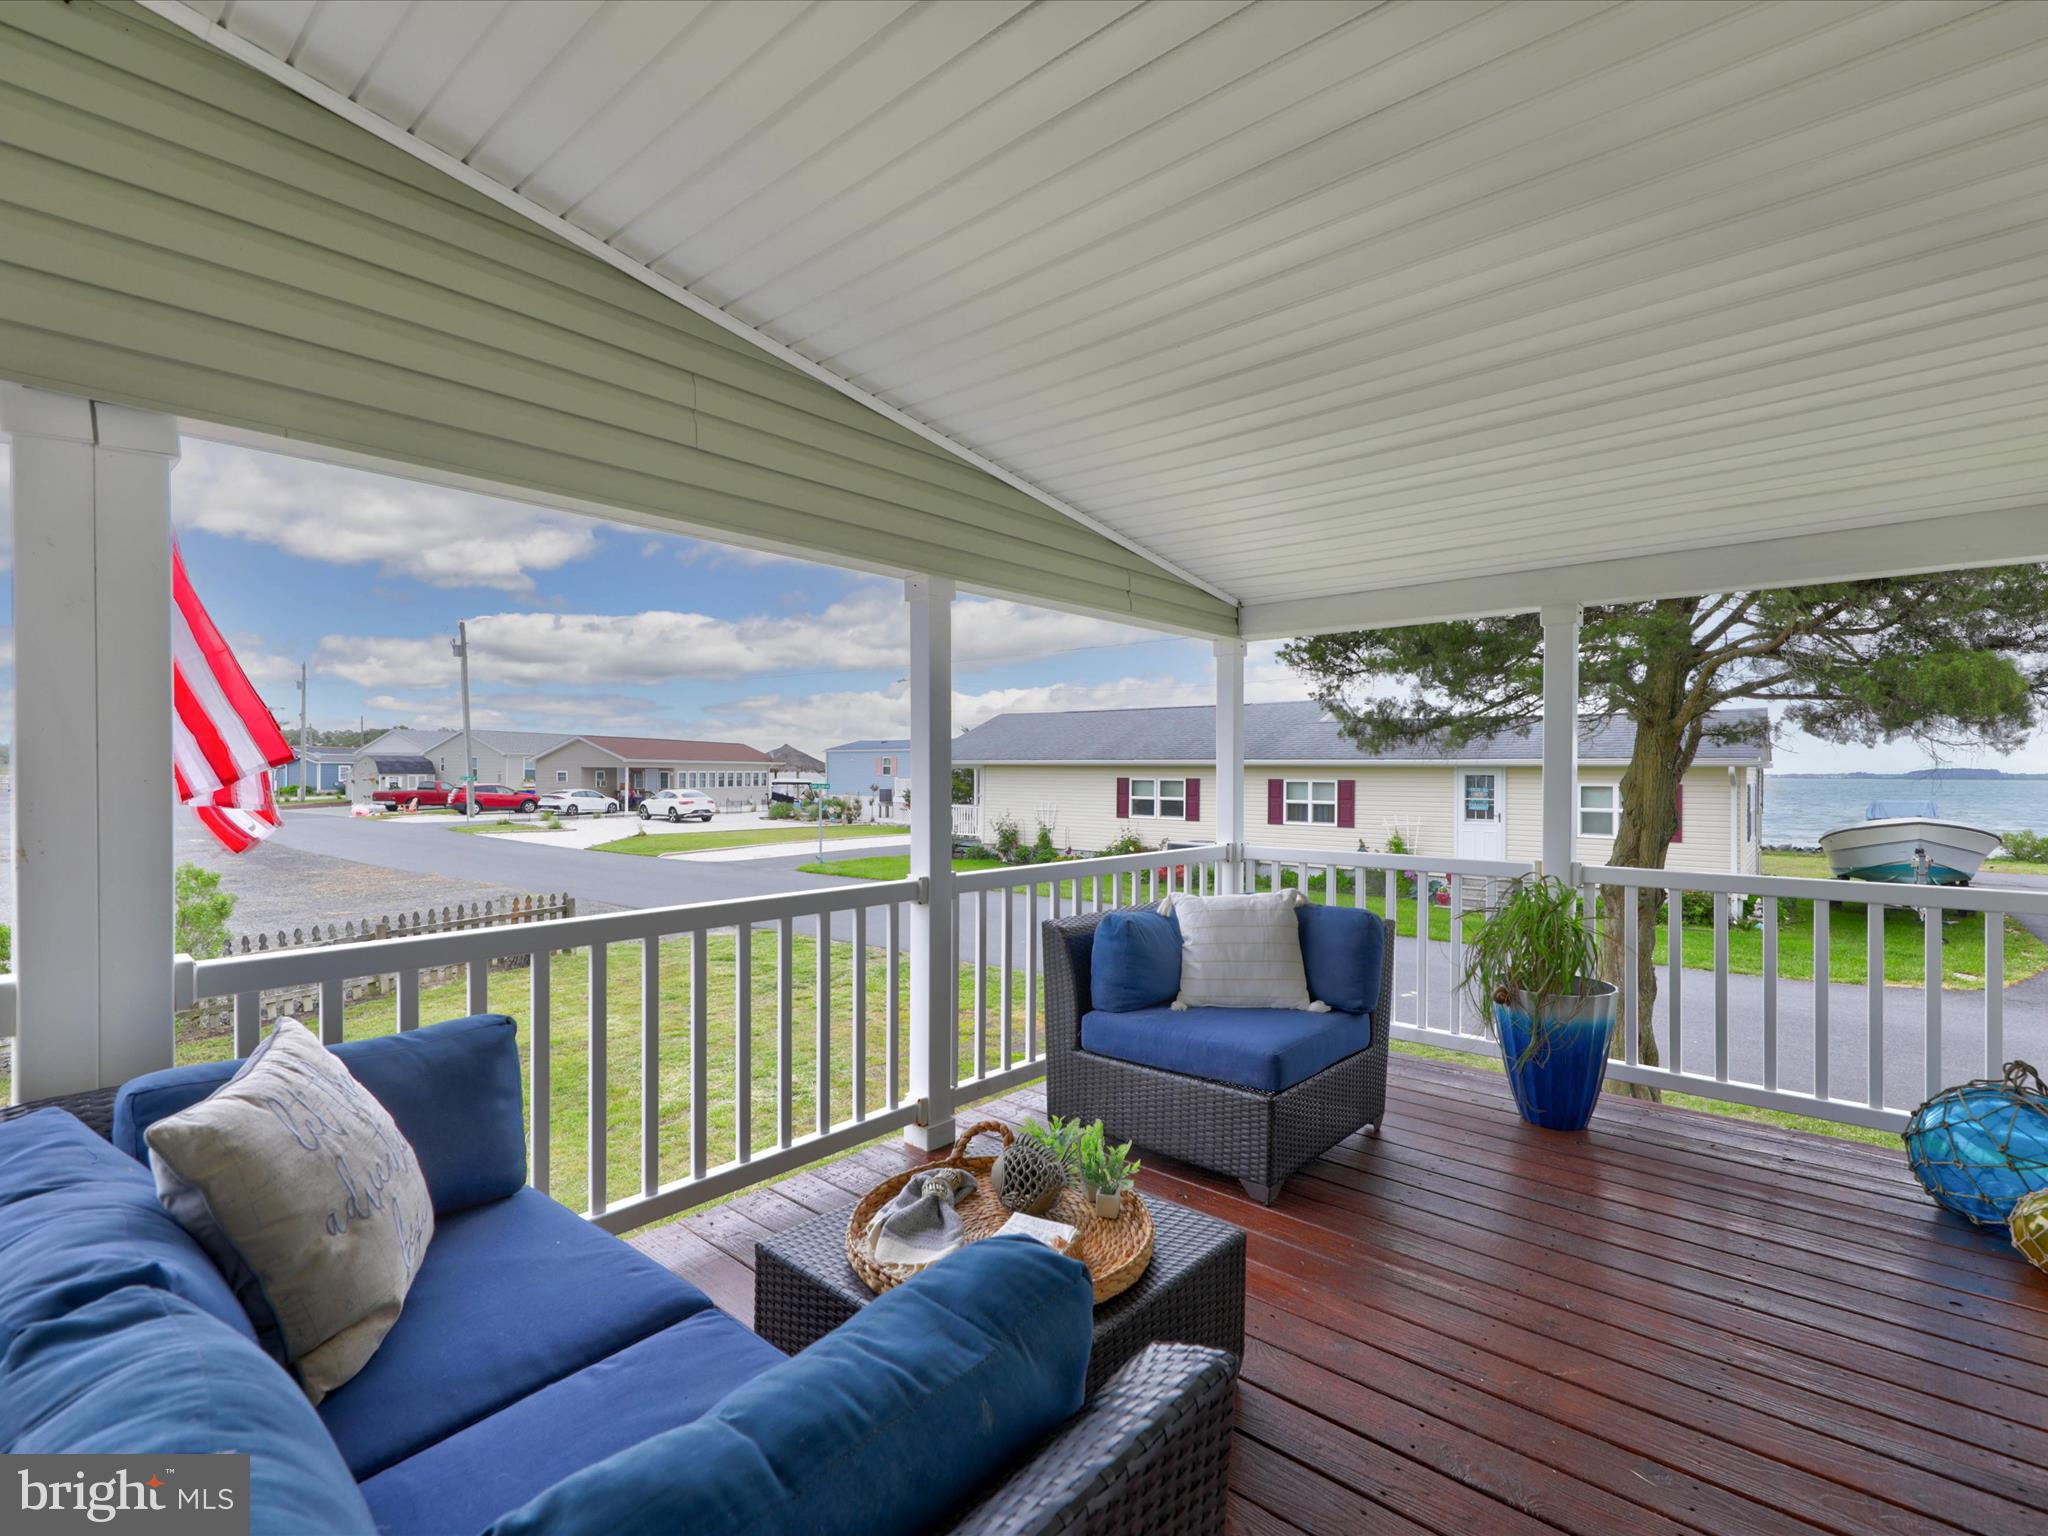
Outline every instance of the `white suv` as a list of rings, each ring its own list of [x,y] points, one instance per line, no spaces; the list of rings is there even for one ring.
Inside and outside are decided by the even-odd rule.
[[[642,800],[638,808],[640,819],[647,820],[660,815],[673,823],[694,819],[708,822],[713,818],[716,808],[710,797],[698,791],[669,789],[658,791]]]

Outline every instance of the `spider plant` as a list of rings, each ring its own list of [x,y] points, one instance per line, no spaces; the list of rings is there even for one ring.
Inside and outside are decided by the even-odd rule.
[[[1490,1029],[1495,1029],[1493,1004],[1526,1011],[1532,1026],[1515,1068],[1548,1057],[1552,1028],[1573,1022],[1579,1009],[1563,1003],[1608,989],[1597,977],[1597,946],[1591,927],[1578,916],[1578,893],[1564,881],[1551,877],[1517,879],[1465,944],[1461,986]]]

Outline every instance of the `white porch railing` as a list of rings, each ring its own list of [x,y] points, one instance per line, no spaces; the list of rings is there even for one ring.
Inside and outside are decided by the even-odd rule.
[[[1888,1130],[1903,1129],[1913,1104],[1965,1076],[1997,1075],[2003,1056],[2005,917],[2048,914],[2048,893],[1984,887],[1954,888],[1579,865],[1572,873],[1597,929],[1619,920],[1625,971],[1613,1078],[1730,1102]],[[1297,885],[1315,902],[1346,898],[1399,920],[1406,909],[1412,933],[1397,941],[1393,1033],[1396,1039],[1484,1053],[1494,1048],[1480,1018],[1457,990],[1468,910],[1487,904],[1473,889],[1533,872],[1530,864],[1374,854],[1325,854],[1253,845],[1245,850],[1244,879],[1266,886]],[[1599,892],[1604,888],[1657,891],[1666,901],[1656,1004],[1659,1063],[1641,1060],[1637,981],[1640,902],[1625,900],[1611,913]],[[1981,1002],[1941,984],[1960,975],[1948,959],[1944,925],[1967,913],[1984,921]],[[1838,910],[1862,907],[1862,972],[1857,982],[1834,981],[1829,962]],[[1886,983],[1887,933],[1902,912],[1916,915],[1921,980]],[[1686,893],[1709,897],[1711,950],[1705,964],[1686,965]],[[1810,978],[1781,975],[1788,918],[1780,903],[1790,903],[1813,947]],[[1737,903],[1752,900],[1759,965],[1754,975],[1730,967]]]
[[[328,1043],[363,1032],[362,1008],[400,1032],[453,1012],[499,1009],[517,1018],[527,1067],[530,1179],[619,1231],[738,1190],[917,1121],[925,1108],[909,1094],[905,908],[919,900],[920,882],[905,880],[430,935],[177,963],[176,1004],[232,998],[234,1055],[254,1049],[265,990],[292,986],[317,992],[315,1024]],[[1975,1070],[1995,1070],[2004,1051],[2003,916],[2048,913],[2048,894],[1582,866],[1573,872],[1598,925],[1619,919],[1632,956],[1637,902],[1609,911],[1601,887],[1656,891],[1669,900],[1658,996],[1660,1064],[1640,1060],[1634,987],[1625,985],[1613,1077],[1735,1102],[1894,1130],[1920,1095]],[[1001,1091],[1044,1070],[1041,919],[1222,887],[1231,850],[1217,845],[958,874],[954,967],[960,988],[952,1072],[962,1098]],[[1532,871],[1523,863],[1250,846],[1233,870],[1241,890],[1296,884],[1313,900],[1372,906],[1410,929],[1394,946],[1395,1038],[1483,1053],[1494,1049],[1481,1021],[1455,987],[1468,926],[1500,884]],[[1962,1005],[1938,983],[1951,970],[1938,921],[1917,934],[1929,984],[1915,997],[1884,985],[1886,919],[1901,910],[1986,915],[1982,1003]],[[1829,940],[1844,907],[1865,907],[1862,990],[1828,979]],[[1788,922],[1780,902],[1793,901],[1816,952],[1812,982],[1780,975]],[[1711,967],[1687,969],[1684,892],[1710,897]],[[1761,975],[1730,971],[1738,898],[1761,898],[1755,932]],[[0,975],[0,1040],[15,1033],[16,978]],[[390,997],[350,1004],[349,982],[390,976]],[[461,998],[423,996],[422,975],[458,974]],[[611,982],[622,959],[638,976],[615,998]],[[1886,1044],[1918,1064],[1886,1075]],[[564,1118],[585,1122],[573,1141],[560,1141]],[[621,1049],[638,1063],[615,1073],[608,1062]]]
[[[961,902],[961,919],[955,930],[956,958],[970,975],[962,1008],[965,1037],[954,1075],[962,1088],[986,1094],[1037,1076],[1043,1069],[1041,920],[1156,899],[1170,891],[1216,891],[1228,851],[1224,844],[967,872],[954,877]]]
[[[2013,915],[2048,916],[2048,893],[1986,887],[1961,888],[1585,866],[1575,871],[1587,906],[1601,923],[1613,920],[1596,895],[1601,886],[1664,892],[1668,898],[1658,1004],[1665,1017],[1659,1066],[1638,1061],[1636,974],[1640,900],[1621,902],[1626,979],[1622,989],[1623,1052],[1609,1076],[1737,1102],[1889,1130],[1903,1129],[1911,1107],[1963,1076],[1998,1076],[2004,1052],[2005,918]],[[1947,927],[1968,913],[1982,918],[1981,1003],[1944,990]],[[1760,964],[1753,1007],[1736,1007],[1731,998],[1730,942],[1735,901],[1755,897]],[[1685,892],[1711,896],[1711,995],[1684,986]],[[1921,956],[1919,997],[1908,997],[1909,983],[1887,983],[1887,930],[1898,913],[1914,913]],[[1835,910],[1862,906],[1863,958],[1861,986],[1831,980]],[[1788,932],[1781,903],[1807,903],[1799,920],[1812,940],[1811,980],[1783,978],[1780,952]],[[1887,1073],[1887,1044],[1902,1030],[1917,1043],[1918,1070]],[[1792,988],[1810,988],[1799,1041],[1784,1026]],[[1740,1078],[1731,1074],[1731,1058],[1738,1052],[1756,1068]],[[1842,1019],[1838,1005],[1861,1002],[1860,1018]],[[1692,1065],[1709,1054],[1701,1039],[1711,1039],[1709,1073]],[[1710,1018],[1697,1018],[1703,1001]]]
[[[527,1055],[529,1179],[542,1190],[551,1190],[556,1070],[580,1046],[585,1087],[587,1215],[612,1230],[623,1230],[767,1179],[916,1120],[921,1107],[905,1097],[901,908],[919,898],[920,882],[904,880],[322,948],[179,962],[178,1003],[223,996],[234,998],[234,1054],[255,1048],[264,989],[318,983],[318,1032],[328,1044],[344,1039],[344,986],[351,978],[395,976],[395,1029],[420,1026],[422,971],[464,966],[468,1012],[491,1011],[491,961],[519,956],[528,964],[526,995],[515,1009]],[[610,967],[621,944],[637,950],[639,1080],[633,1093],[639,1176],[633,1193],[617,1198],[609,1187],[615,1081],[607,1065],[611,1028]],[[712,991],[710,940],[721,935],[721,964],[730,964],[730,1066],[713,1078]],[[754,947],[764,929],[774,953],[772,1060],[756,1060]],[[578,953],[583,957],[583,1020],[561,1032],[553,1001],[556,956]],[[678,1107],[687,1129],[682,1177],[665,1178],[664,1141]],[[797,1017],[799,922],[810,926],[810,1020]],[[664,1101],[664,1057],[686,1052],[688,1087],[680,1107]],[[731,1111],[730,1145],[712,1146],[713,1103]],[[755,1145],[756,1105],[773,1104],[770,1146]],[[673,965],[688,979],[682,997],[664,996],[663,972]],[[798,1103],[799,1071],[808,1079],[808,1106]],[[833,971],[847,967],[843,1006]],[[835,1060],[843,1021],[847,1060]],[[867,959],[872,948],[881,956],[879,977]]]

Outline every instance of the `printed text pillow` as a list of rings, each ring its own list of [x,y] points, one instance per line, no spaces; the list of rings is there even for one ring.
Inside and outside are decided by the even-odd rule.
[[[287,1018],[255,1051],[232,1078],[209,1098],[149,1126],[146,1136],[159,1197],[227,1276],[266,1346],[292,1366],[314,1404],[360,1371],[396,1320],[434,1230],[432,1203],[415,1154],[384,1108],[304,1026]]]

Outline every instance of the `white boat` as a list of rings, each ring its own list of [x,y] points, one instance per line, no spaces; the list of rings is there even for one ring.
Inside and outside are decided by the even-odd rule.
[[[2000,834],[1979,827],[1940,819],[1935,805],[1876,802],[1869,807],[1869,819],[1822,833],[1820,843],[1835,878],[1943,885],[1967,885],[1976,876],[1984,860],[2000,846]]]

